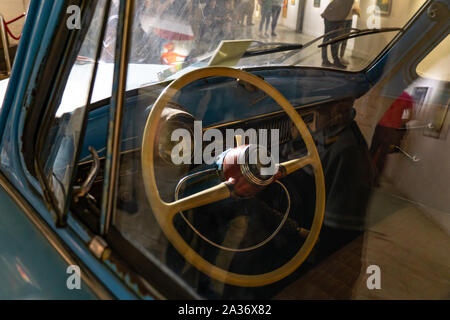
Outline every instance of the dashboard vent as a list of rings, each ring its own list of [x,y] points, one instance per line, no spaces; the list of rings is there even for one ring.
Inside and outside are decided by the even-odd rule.
[[[280,130],[280,144],[286,143],[299,136],[296,129],[294,129],[293,123],[287,115],[283,113],[275,116],[263,117],[256,119],[249,120],[238,123],[232,124],[228,126],[223,126],[220,128],[221,130],[230,129],[235,129],[233,130],[241,129],[245,131],[249,129],[254,129],[258,131],[262,129],[268,130],[269,146],[270,144],[270,130],[276,129]],[[316,113],[314,112],[309,112],[301,115],[303,120],[308,126],[311,131],[315,131]],[[245,143],[249,143],[248,139],[246,139]]]

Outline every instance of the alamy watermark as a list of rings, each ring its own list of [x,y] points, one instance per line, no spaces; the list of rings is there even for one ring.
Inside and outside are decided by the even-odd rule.
[[[367,21],[367,28],[370,29],[377,29],[381,27],[381,10],[379,6],[375,5],[371,5],[367,8],[366,12],[368,16]]]
[[[371,265],[367,267],[366,273],[370,275],[367,280],[366,284],[368,289],[371,290],[381,290],[381,270],[379,266],[375,265]]]
[[[218,156],[222,155],[224,151],[234,148],[235,144],[235,137],[239,136],[245,144],[249,144],[249,154],[242,153],[237,160],[237,164],[241,164],[262,165],[260,170],[262,175],[272,175],[276,174],[278,170],[276,165],[279,161],[280,129],[261,129],[257,130],[252,128],[245,131],[242,129],[225,129],[225,138],[223,132],[217,129],[208,129],[203,132],[202,121],[195,121],[193,135],[188,129],[180,128],[173,131],[171,137],[171,142],[179,142],[172,148],[171,155],[171,160],[175,165],[188,164],[206,164],[210,165],[217,162]],[[270,141],[270,149],[268,146]]]
[[[81,29],[81,10],[79,6],[75,5],[72,5],[67,7],[66,13],[70,15],[67,20],[66,23],[67,28],[70,30],[79,29],[77,30]]]
[[[72,290],[81,290],[81,270],[79,266],[75,265],[71,265],[67,267],[66,273],[69,274],[69,275],[66,282],[67,289]]]
[[[69,274],[66,282],[66,286],[68,290],[81,290],[81,270],[79,266],[75,265],[71,265],[67,267],[66,273]],[[367,279],[366,283],[368,290],[381,290],[381,270],[379,266],[375,265],[371,265],[367,267],[366,274],[370,275]]]

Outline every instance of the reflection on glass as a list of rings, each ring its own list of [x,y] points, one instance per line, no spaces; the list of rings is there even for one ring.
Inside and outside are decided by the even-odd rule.
[[[373,7],[375,1],[333,1],[334,5],[346,3],[347,9],[337,15],[346,21],[343,29],[356,37],[338,42],[333,51],[343,65],[336,64],[326,47],[330,66],[323,66],[322,37],[303,50],[284,46],[307,42],[324,34],[325,23],[321,15],[329,7],[330,1],[322,1],[318,9],[307,1],[303,23],[303,35],[288,31],[291,4],[283,18],[282,1],[225,1],[181,1],[137,1],[122,130],[121,150],[114,227],[147,261],[152,261],[201,297],[217,299],[237,299],[270,298],[289,299],[444,298],[448,297],[449,203],[448,138],[441,134],[438,139],[429,135],[428,118],[448,103],[448,85],[445,81],[419,76],[389,93],[389,83],[372,89],[363,74],[346,73],[365,69],[390,42],[398,32],[380,32],[383,28],[404,26],[425,1],[392,2],[388,10]],[[250,164],[243,151],[244,163],[239,167],[229,164],[228,152],[238,155],[251,144],[252,132],[256,132],[256,144],[263,144],[284,163],[297,159],[308,159],[306,135],[270,96],[257,86],[239,79],[225,78],[212,74],[204,79],[194,81],[178,91],[165,90],[172,79],[209,65],[225,65],[249,70],[281,91],[297,109],[311,134],[322,165],[324,185],[316,184],[312,163],[287,176],[281,171],[277,182],[257,171],[265,166],[260,162]],[[153,145],[156,188],[162,201],[171,202],[191,196],[230,180],[244,181],[243,187],[235,185],[233,196],[177,212],[167,223],[174,227],[167,232],[164,217],[171,214],[169,209],[155,214],[143,159],[148,145]],[[318,241],[301,265],[272,283],[230,284],[233,275],[262,276],[290,262],[306,242],[314,224],[316,201],[323,189],[326,197],[324,219]],[[112,71],[114,63],[108,48],[113,48],[117,15],[111,14],[109,32],[102,43],[105,49],[102,61]],[[149,116],[162,92],[173,95],[156,121],[149,124]],[[109,106],[106,99],[91,112],[87,130],[94,130]],[[100,172],[89,197],[98,212],[104,178]],[[188,246],[188,250],[181,250],[169,232],[176,233]],[[193,252],[202,258],[203,269],[186,256]],[[153,142],[146,139],[145,131],[156,129]],[[86,172],[91,164],[87,161],[79,164],[80,172]],[[219,279],[213,267],[222,269],[227,276]],[[369,35],[362,36],[360,30],[378,28]],[[267,137],[278,137],[274,148]],[[205,151],[213,159],[212,163],[205,161]],[[95,134],[87,134],[85,146]],[[381,272],[381,289],[376,275]],[[335,13],[331,12],[327,19],[333,20]],[[227,134],[233,132],[230,144]]]

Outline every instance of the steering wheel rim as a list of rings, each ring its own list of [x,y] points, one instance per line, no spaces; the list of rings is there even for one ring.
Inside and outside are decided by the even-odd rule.
[[[144,132],[142,146],[142,171],[145,190],[154,215],[159,225],[169,241],[180,254],[191,264],[199,270],[214,279],[231,285],[243,287],[257,287],[271,284],[285,278],[297,269],[306,259],[317,241],[323,221],[325,206],[325,186],[322,166],[316,146],[308,128],[298,113],[286,98],[276,89],[261,78],[242,70],[225,67],[207,67],[189,72],[171,83],[161,94],[155,103],[147,120]],[[310,232],[302,246],[291,260],[280,267],[267,273],[255,275],[247,275],[230,272],[220,268],[209,262],[202,257],[191,247],[185,241],[176,230],[173,221],[176,214],[181,211],[191,209],[231,197],[230,182],[225,182],[217,186],[171,203],[164,202],[160,197],[156,182],[154,163],[155,153],[154,143],[161,114],[164,108],[177,92],[192,82],[210,77],[226,77],[242,80],[260,89],[279,104],[288,115],[298,130],[308,150],[308,155],[303,158],[290,161],[283,164],[283,171],[286,175],[296,171],[308,165],[312,166],[314,172],[316,191],[316,203],[314,216]]]

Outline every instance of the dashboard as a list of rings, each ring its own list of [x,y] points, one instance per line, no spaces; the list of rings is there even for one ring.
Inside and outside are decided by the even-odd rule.
[[[285,67],[271,68],[255,68],[247,71],[261,77],[281,92],[301,114],[313,133],[333,125],[333,121],[339,121],[341,112],[346,118],[354,100],[363,95],[371,88],[364,74],[343,72],[313,68]],[[278,126],[275,122],[283,118],[281,108],[261,92],[232,79],[216,77],[194,82],[177,94],[172,102],[181,107],[195,119],[202,121],[203,128],[220,128],[255,125],[255,121],[268,124],[273,121],[272,126]],[[161,83],[133,90],[127,92],[123,128],[122,151],[139,149],[142,142],[142,133],[151,107],[168,83]],[[89,146],[95,148],[101,158],[105,156],[106,137],[109,112],[109,98],[93,104],[89,113],[85,141],[81,154],[80,162],[90,160]],[[333,106],[338,109],[328,109]]]

